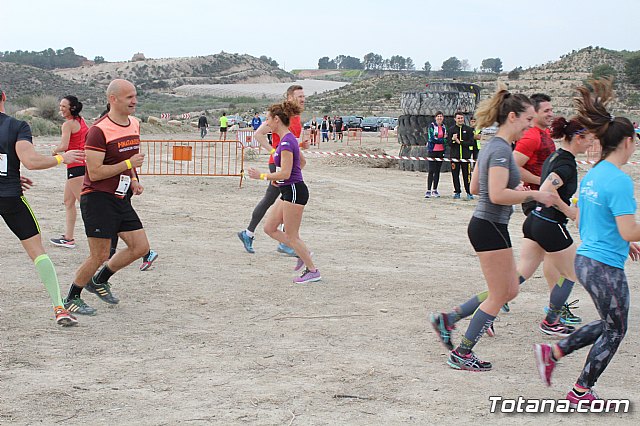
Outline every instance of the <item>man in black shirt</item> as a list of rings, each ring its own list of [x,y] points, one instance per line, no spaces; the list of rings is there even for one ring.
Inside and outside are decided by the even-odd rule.
[[[448,141],[450,145],[450,159],[463,159],[468,160],[472,158],[473,148],[475,144],[474,133],[474,129],[464,124],[464,114],[457,111],[454,117],[456,124],[448,129]],[[469,186],[470,184],[469,162],[457,162],[451,161],[451,170],[454,188],[454,199],[461,199],[460,174],[460,170],[462,170],[464,187],[467,194],[467,199],[472,200],[474,195],[471,195]]]
[[[32,142],[31,129],[27,123],[6,115],[4,106],[6,99],[5,93],[0,90],[0,215],[9,228],[21,242],[25,251],[34,263],[35,268],[49,295],[54,308],[56,323],[63,326],[72,326],[77,324],[77,319],[63,307],[57,275],[53,264],[43,248],[39,225],[31,207],[22,192],[32,184],[31,180],[20,175],[20,167],[21,163],[31,170],[45,169],[57,166],[63,163],[68,164],[75,163],[84,159],[84,152],[80,150],[70,150],[64,153],[53,156],[44,156],[36,152]]]
[[[207,132],[207,128],[209,127],[207,119],[204,112],[203,112],[198,121],[198,128],[200,129],[201,139],[202,139],[206,136]]]

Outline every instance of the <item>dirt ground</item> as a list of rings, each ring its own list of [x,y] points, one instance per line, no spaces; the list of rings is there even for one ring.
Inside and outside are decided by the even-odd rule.
[[[486,287],[465,229],[476,201],[452,200],[450,174],[442,174],[441,199],[423,199],[426,174],[371,167],[368,161],[310,156],[304,175],[312,194],[302,223],[302,236],[314,253],[323,281],[307,285],[292,284],[294,259],[276,253],[276,243],[258,229],[253,256],[245,252],[235,233],[246,228],[253,208],[264,193],[265,182],[248,180],[240,190],[236,178],[142,177],[145,193],[133,200],[159,258],[150,272],[139,272],[137,263],[117,273],[111,281],[121,304],[111,308],[89,293],[84,299],[99,310],[95,317],[81,317],[78,328],[56,328],[47,296],[19,243],[5,226],[0,226],[1,256],[0,321],[0,424],[144,424],[373,425],[402,424],[538,424],[572,419],[587,424],[637,424],[637,414],[491,414],[489,396],[537,398],[563,398],[579,374],[586,350],[571,355],[558,364],[552,388],[545,387],[538,378],[531,348],[534,343],[553,340],[536,331],[549,295],[540,270],[522,289],[509,314],[501,314],[496,323],[496,338],[483,338],[475,349],[480,356],[495,363],[493,371],[485,373],[456,372],[446,365],[446,351],[439,343],[427,320],[429,312],[448,309]],[[640,400],[640,390],[635,372],[639,369],[638,304],[640,265],[630,263],[627,268],[632,297],[628,335],[596,388],[603,397]],[[62,194],[64,170],[25,171],[37,184],[26,194],[40,222],[45,240],[62,233],[64,220]],[[66,294],[75,270],[87,255],[87,244],[79,221],[75,251],[46,245]],[[572,297],[580,300],[578,314],[588,321],[598,317],[588,296],[578,284]],[[365,138],[363,146],[397,154],[398,146],[394,139],[383,143],[373,136]],[[522,214],[517,210],[509,225],[517,254],[520,245]],[[332,141],[320,147],[324,152],[347,148]],[[266,155],[248,163],[265,169]],[[463,320],[454,337],[457,343],[468,322]],[[637,180],[640,167],[625,167]],[[53,139],[40,138],[35,144],[53,143]]]

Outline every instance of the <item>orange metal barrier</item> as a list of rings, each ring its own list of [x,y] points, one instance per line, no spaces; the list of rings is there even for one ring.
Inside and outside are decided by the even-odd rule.
[[[234,140],[223,141],[219,140],[141,140],[140,152],[145,154],[144,164],[137,170],[140,175],[207,176],[227,176],[240,178],[240,187],[242,186],[244,167],[244,146],[240,141]]]
[[[347,130],[347,134],[346,145],[347,143],[347,146],[352,139],[358,142],[361,147],[362,145],[362,129],[356,128],[350,128]]]
[[[586,151],[588,161],[596,161],[600,160],[601,152],[602,150],[601,145],[599,141],[594,141],[594,142],[590,148]]]
[[[382,126],[384,127],[380,127],[380,140],[382,143],[382,139],[385,138],[388,142],[389,136],[389,129],[390,128]]]

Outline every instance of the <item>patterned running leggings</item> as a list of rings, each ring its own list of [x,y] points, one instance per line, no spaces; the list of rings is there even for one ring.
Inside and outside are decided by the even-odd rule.
[[[627,325],[630,297],[626,276],[623,269],[613,267],[581,255],[577,255],[575,261],[575,268],[578,280],[590,295],[595,304],[601,319],[590,323],[582,327],[558,343],[562,352],[567,355],[588,345],[593,345],[588,355],[582,372],[577,382],[579,386],[586,388],[592,388],[615,354],[627,330]]]

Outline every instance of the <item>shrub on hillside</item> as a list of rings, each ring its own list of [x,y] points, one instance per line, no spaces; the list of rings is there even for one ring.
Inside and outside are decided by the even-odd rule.
[[[40,111],[40,116],[45,119],[50,120],[55,120],[59,118],[59,104],[58,100],[54,96],[46,95],[40,95],[38,96],[34,96],[31,100],[31,105],[37,107]]]
[[[61,134],[60,127],[57,123],[51,121],[40,117],[34,117],[27,120],[31,128],[32,134],[34,136],[57,136]]]

